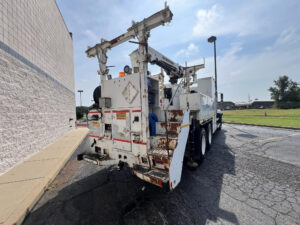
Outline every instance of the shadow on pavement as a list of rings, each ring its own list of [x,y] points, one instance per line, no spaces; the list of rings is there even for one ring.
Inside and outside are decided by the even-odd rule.
[[[27,218],[23,224],[57,224],[67,225],[72,224],[143,224],[147,225],[154,224],[198,224],[202,225],[210,221],[216,222],[220,220],[225,220],[238,225],[237,217],[231,212],[219,208],[224,174],[235,175],[235,159],[229,148],[225,143],[225,131],[219,131],[215,135],[211,149],[207,154],[206,159],[200,167],[195,171],[190,171],[184,167],[181,184],[172,192],[165,192],[159,188],[144,182],[131,175],[127,168],[120,172],[104,169],[86,177],[76,181],[61,189],[47,191],[40,201],[45,203],[38,206]],[[84,164],[79,169],[83,172],[87,166],[86,162],[79,162]],[[142,186],[146,187],[145,191],[141,191]]]

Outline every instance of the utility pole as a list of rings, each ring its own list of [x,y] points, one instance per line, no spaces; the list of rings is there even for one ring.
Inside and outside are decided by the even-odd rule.
[[[216,102],[218,102],[218,98],[217,83],[217,72],[216,57],[216,39],[218,39],[214,36],[210,36],[212,37],[208,38],[208,42],[210,43],[214,43],[214,59],[215,75],[215,94]]]
[[[78,91],[80,94],[80,107],[82,107],[82,103],[81,94],[83,91],[84,90],[78,90]]]

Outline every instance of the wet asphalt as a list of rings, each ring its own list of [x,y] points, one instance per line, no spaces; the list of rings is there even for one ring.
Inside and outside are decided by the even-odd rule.
[[[300,224],[300,131],[240,125],[224,124],[223,129],[215,134],[213,138],[213,144],[201,166],[195,171],[191,171],[184,167],[181,184],[172,192],[166,192],[133,176],[128,169],[124,169],[120,172],[111,168],[102,168],[89,163],[76,160],[76,154],[85,151],[88,144],[86,140],[81,144],[67,164],[47,190],[23,223],[25,225],[53,224],[58,225],[118,224],[123,225],[181,224],[185,225],[192,224]]]

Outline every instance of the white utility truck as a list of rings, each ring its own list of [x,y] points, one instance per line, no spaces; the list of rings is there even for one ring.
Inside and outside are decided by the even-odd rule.
[[[86,53],[88,57],[97,57],[99,64],[100,86],[95,89],[94,93],[95,107],[88,112],[88,120],[90,131],[90,147],[89,152],[78,155],[78,160],[86,160],[99,165],[117,165],[120,169],[124,166],[130,167],[134,175],[152,184],[172,190],[180,183],[184,158],[190,167],[194,167],[201,163],[212,141],[212,135],[222,124],[222,114],[217,112],[214,79],[210,77],[198,79],[196,73],[199,69],[204,68],[204,64],[186,67],[180,66],[148,45],[148,38],[152,29],[171,21],[173,15],[167,4],[164,9],[138,23],[134,22],[127,32],[110,41],[101,39],[101,43],[87,49]],[[135,38],[138,48],[130,54],[131,66],[125,66],[119,77],[112,79],[107,64],[107,51],[118,45]],[[152,76],[148,70],[148,63],[161,67],[161,73]],[[169,78],[169,83],[164,83],[165,73]]]

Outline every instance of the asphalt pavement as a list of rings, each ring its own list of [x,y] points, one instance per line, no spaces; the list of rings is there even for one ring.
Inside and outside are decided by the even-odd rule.
[[[191,171],[184,167],[182,180],[179,186],[172,192],[166,192],[131,175],[128,169],[117,171],[110,168],[102,168],[89,163],[76,160],[76,155],[85,150],[88,143],[86,139],[79,147],[69,162],[53,182],[24,222],[25,225],[52,224],[59,225],[78,224],[118,224],[122,225],[183,224],[277,224],[300,224],[300,131],[239,125],[224,124],[223,129],[214,135],[212,146],[201,166],[195,171]]]

